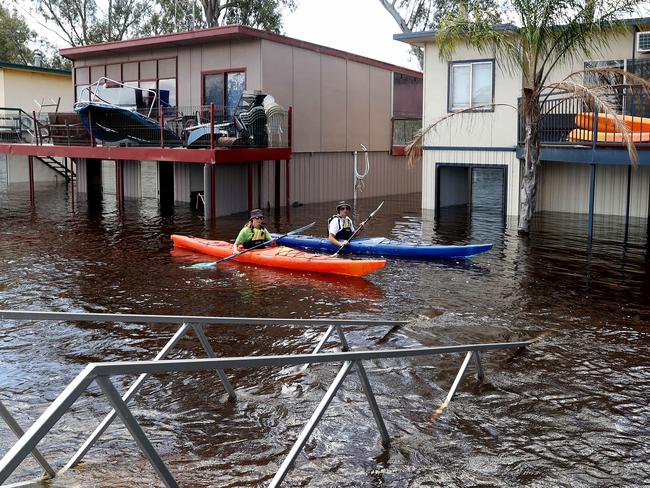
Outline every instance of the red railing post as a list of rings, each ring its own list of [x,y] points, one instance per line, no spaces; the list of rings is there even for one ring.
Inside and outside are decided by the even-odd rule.
[[[34,187],[33,160],[33,156],[29,155],[31,156],[28,156],[28,168],[29,178],[30,200],[32,206],[33,206],[35,202]]]
[[[160,132],[160,147],[163,148],[164,146],[164,114],[162,110],[162,105],[159,97],[158,102],[158,112],[159,116]]]
[[[210,103],[210,146],[211,150],[215,150],[214,131],[214,103]]]

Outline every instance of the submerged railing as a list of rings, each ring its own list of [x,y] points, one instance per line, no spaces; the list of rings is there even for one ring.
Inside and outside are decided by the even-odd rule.
[[[19,439],[0,461],[0,484],[5,482],[29,454],[33,455],[45,470],[47,477],[53,477],[66,471],[78,463],[116,417],[120,418],[144,455],[153,467],[165,486],[176,487],[178,483],[147,437],[128,407],[128,403],[149,375],[164,373],[183,373],[212,370],[216,372],[231,400],[235,400],[237,395],[225,372],[230,369],[304,365],[302,370],[314,363],[344,363],[295,442],[269,486],[276,487],[280,485],[311,434],[316,427],[348,374],[355,368],[383,443],[388,446],[390,438],[364,367],[364,361],[429,356],[465,352],[465,357],[443,405],[447,405],[453,397],[471,361],[476,365],[478,379],[483,380],[480,353],[484,351],[519,348],[529,345],[530,341],[484,344],[474,344],[434,347],[351,351],[342,327],[386,327],[397,328],[407,324],[403,321],[338,319],[277,319],[152,315],[91,314],[79,313],[12,311],[0,311],[0,320],[36,320],[163,324],[180,324],[178,330],[152,360],[89,363],[24,433],[7,408],[0,401],[0,415]],[[327,327],[311,354],[232,357],[216,358],[204,330],[208,326],[234,326],[244,327],[269,326],[312,327]],[[56,472],[35,447],[93,382],[98,384],[113,409],[64,466]],[[196,335],[208,358],[199,359],[165,360],[169,353],[190,330]],[[111,378],[118,375],[140,375],[123,396],[118,393]],[[342,352],[321,352],[322,347],[335,331],[338,336]]]

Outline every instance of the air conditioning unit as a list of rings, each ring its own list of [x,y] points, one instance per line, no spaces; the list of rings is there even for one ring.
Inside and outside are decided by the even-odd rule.
[[[637,48],[637,52],[642,53],[650,53],[650,31],[644,32],[637,32],[637,40],[636,44]]]

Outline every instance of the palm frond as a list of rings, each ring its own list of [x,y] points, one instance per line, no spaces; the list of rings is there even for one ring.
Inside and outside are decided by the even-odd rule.
[[[405,153],[408,157],[407,161],[410,168],[413,167],[418,157],[421,155],[424,138],[428,135],[433,133],[444,123],[460,115],[469,114],[473,116],[481,114],[481,111],[490,110],[499,107],[506,107],[513,108],[516,112],[518,108],[510,104],[502,103],[495,103],[491,104],[486,104],[470,107],[449,113],[437,119],[426,127],[424,127],[415,134],[414,139],[405,147]]]
[[[574,81],[570,79],[566,79],[560,82],[548,85],[549,89],[575,95],[593,106],[597,112],[606,114],[613,124],[616,132],[621,133],[623,141],[626,146],[633,167],[637,167],[639,161],[637,149],[632,139],[631,132],[621,118],[619,118],[620,113],[615,106],[610,100],[611,91],[603,88],[602,86],[590,86],[582,82]],[[596,137],[596,133],[592,136]]]

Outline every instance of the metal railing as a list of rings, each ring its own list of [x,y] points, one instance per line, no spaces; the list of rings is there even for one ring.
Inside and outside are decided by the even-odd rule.
[[[5,107],[0,107],[0,142],[19,143],[35,143],[36,139],[34,128],[36,124],[37,128],[40,122],[44,120],[36,118],[35,114],[31,115],[19,108]]]
[[[600,113],[595,104],[571,93],[555,92],[541,95],[540,110],[543,116],[540,127],[540,143],[550,145],[597,146],[602,145],[623,147],[625,143],[620,133],[612,123],[604,123],[603,117],[614,118],[613,114]],[[640,118],[650,117],[650,98],[640,87],[633,85],[616,85],[611,88],[611,93],[605,96],[621,117],[628,117],[626,123],[630,131],[634,143],[640,148],[650,147],[650,131],[643,129]],[[522,99],[519,99],[518,144],[523,145],[525,137],[522,104]]]
[[[389,350],[365,350],[351,351],[342,327],[399,327],[405,325],[405,321],[389,321],[342,319],[276,319],[150,315],[89,314],[50,312],[0,311],[0,320],[39,320],[163,324],[180,324],[178,330],[152,360],[89,363],[24,433],[4,405],[0,404],[0,414],[19,439],[0,461],[0,483],[4,483],[28,455],[32,454],[39,462],[49,478],[61,474],[78,463],[115,418],[119,417],[164,484],[169,487],[177,487],[178,483],[156,451],[128,407],[128,402],[150,374],[215,371],[232,400],[236,399],[236,393],[224,371],[230,369],[304,365],[303,369],[314,363],[344,363],[290,450],[269,486],[276,487],[280,485],[326,411],[346,377],[355,368],[383,443],[388,446],[390,438],[364,367],[363,362],[384,359],[410,358],[455,353],[465,353],[465,358],[443,404],[445,406],[451,401],[472,359],[476,365],[478,379],[483,380],[480,353],[484,351],[519,348],[529,345],[529,341],[503,343],[456,345],[451,346],[408,348]],[[311,354],[232,357],[216,358],[203,329],[208,327],[233,325],[247,327],[265,326],[328,327]],[[63,468],[55,471],[35,447],[94,381],[99,386],[113,409],[77,451]],[[164,359],[190,330],[194,332],[209,358],[172,360]],[[122,397],[118,392],[110,378],[119,375],[140,375]],[[335,331],[338,336],[342,352],[321,352],[322,347]]]
[[[265,117],[249,120],[245,116],[234,118],[231,113],[233,109],[211,105],[194,106],[164,106],[140,108],[127,106],[116,107],[94,126],[92,112],[86,128],[78,112],[44,112],[38,117],[26,113],[19,109],[0,108],[0,142],[20,143],[41,145],[48,144],[70,146],[106,146],[185,147],[196,149],[215,148],[280,148],[289,147],[289,111],[276,105],[265,112]],[[110,135],[120,134],[119,140],[103,141],[98,131],[106,129]],[[144,116],[140,119],[130,116],[131,111]],[[201,137],[191,136],[197,130]],[[35,133],[33,127],[38,127],[39,131]]]

